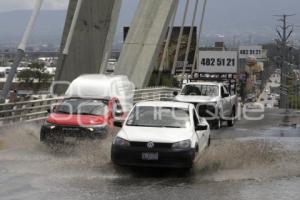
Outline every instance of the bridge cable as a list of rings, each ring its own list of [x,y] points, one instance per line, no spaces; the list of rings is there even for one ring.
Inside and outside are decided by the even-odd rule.
[[[188,13],[189,4],[190,0],[187,0],[185,6],[184,14],[183,17],[181,26],[179,35],[177,43],[176,51],[173,64],[171,75],[172,75],[172,78],[174,78],[176,67],[177,62],[179,54],[179,49],[180,51],[181,43],[183,34],[184,26],[186,21],[187,11]]]
[[[66,41],[65,46],[62,52],[62,58],[60,62],[58,67],[59,67],[56,78],[59,80],[60,77],[67,57],[69,55],[69,51],[74,34],[75,30],[78,20],[80,12],[82,6],[83,0],[78,0],[74,14],[72,20],[69,32],[67,36],[67,37]]]
[[[207,0],[204,0],[203,5],[202,13],[200,23],[199,25],[199,29],[197,39],[196,49],[195,51],[193,64],[192,69],[192,73],[193,75],[196,66],[197,60],[199,63],[198,59],[199,53],[199,45],[201,41],[202,32],[204,23],[205,13],[206,15]]]
[[[192,41],[192,38],[194,30],[194,26],[198,10],[199,0],[195,0],[195,7],[193,13],[193,17],[191,26],[189,35],[187,48],[185,53],[185,57],[183,65],[184,65],[183,68],[181,80],[182,83],[183,81],[186,70],[187,64],[188,64],[188,60],[190,52],[191,45]],[[196,46],[195,50],[196,52],[196,48],[197,48]]]
[[[163,72],[165,61],[167,57],[168,52],[170,43],[173,30],[173,29],[175,22],[176,17],[179,3],[179,0],[176,0],[176,4],[174,13],[171,20],[169,27],[167,38],[164,49],[162,59],[160,63],[159,69],[158,71],[158,75],[156,80],[156,84],[154,85],[158,86],[160,85],[162,72]]]
[[[33,11],[25,31],[19,46],[18,47],[16,56],[10,70],[9,74],[3,87],[2,95],[1,93],[0,96],[0,102],[5,102],[11,87],[13,83],[13,80],[17,72],[17,69],[24,56],[25,56],[25,52],[28,41],[38,17],[41,7],[43,3],[43,0],[36,0]]]

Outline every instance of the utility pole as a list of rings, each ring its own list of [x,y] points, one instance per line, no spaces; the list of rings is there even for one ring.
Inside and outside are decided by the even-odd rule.
[[[288,71],[288,67],[287,63],[289,50],[288,43],[289,43],[289,39],[291,36],[294,30],[294,26],[287,23],[287,18],[295,15],[288,15],[284,14],[282,15],[275,15],[275,17],[280,17],[279,21],[282,22],[282,25],[278,26],[276,30],[278,37],[276,40],[280,52],[281,58],[280,62],[281,74],[281,85],[280,104],[280,108],[285,108],[287,112],[288,110],[288,104],[289,106],[288,97],[289,92],[288,89],[288,83],[287,79]]]

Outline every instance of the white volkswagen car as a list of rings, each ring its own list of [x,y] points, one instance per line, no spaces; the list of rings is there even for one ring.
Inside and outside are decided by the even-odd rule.
[[[113,162],[118,165],[155,167],[191,168],[201,152],[210,144],[210,129],[209,125],[205,119],[199,117],[193,104],[174,102],[150,102],[142,102],[135,105],[128,116],[124,123],[116,121],[115,126],[122,127],[112,143],[111,157]]]

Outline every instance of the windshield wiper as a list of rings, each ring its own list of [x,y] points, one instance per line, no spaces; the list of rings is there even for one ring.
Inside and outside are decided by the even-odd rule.
[[[163,126],[163,125],[160,127],[167,128],[181,128],[183,127],[177,126]]]
[[[127,126],[131,126],[144,127],[158,127],[158,128],[162,126],[149,125],[145,125],[135,124],[127,124]]]
[[[147,125],[143,125],[135,124],[127,124],[127,126],[131,126],[144,127],[149,127]]]
[[[57,111],[54,113],[63,114],[72,114],[70,112],[64,111]]]
[[[86,115],[99,116],[99,115],[94,114],[90,113],[86,113],[82,112],[84,113],[75,113],[73,114],[82,115]]]
[[[147,127],[162,128],[181,128],[183,127],[177,126],[172,126],[158,125],[146,125],[132,124],[127,124],[127,126],[131,126],[142,127]]]

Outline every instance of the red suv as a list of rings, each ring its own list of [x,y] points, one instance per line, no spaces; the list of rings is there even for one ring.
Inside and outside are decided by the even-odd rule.
[[[93,139],[100,138],[105,138],[113,127],[114,121],[125,117],[122,107],[118,98],[89,99],[81,98],[68,98],[65,99],[51,111],[46,122],[42,125],[40,133],[40,140],[45,143],[65,143],[74,142],[79,139],[88,138]]]

